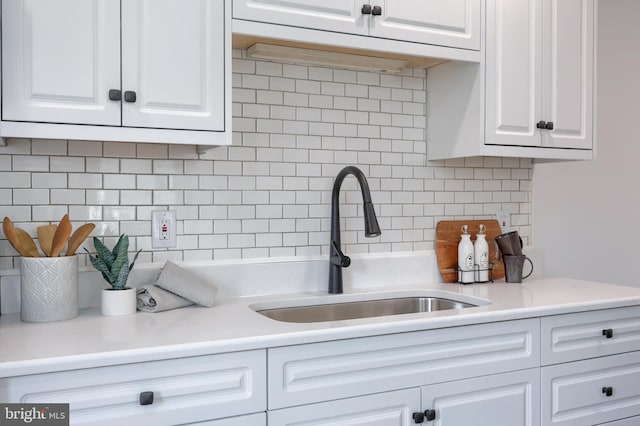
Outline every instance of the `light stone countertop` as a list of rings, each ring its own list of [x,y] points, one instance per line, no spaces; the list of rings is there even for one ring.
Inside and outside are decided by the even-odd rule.
[[[635,305],[640,305],[640,288],[566,279],[539,279],[520,284],[495,283],[466,285],[450,284],[419,284],[388,288],[361,289],[341,295],[329,295],[319,292],[241,297],[221,299],[213,308],[190,307],[159,313],[142,313],[121,317],[103,317],[98,308],[83,309],[76,319],[50,323],[24,323],[17,313],[0,316],[0,377],[137,362],[264,348],[333,340],[526,318]],[[337,300],[348,300],[370,293],[379,294],[391,291],[399,295],[407,293],[446,297],[446,292],[454,292],[462,301],[477,298],[492,302],[481,306],[463,309],[318,323],[284,323],[267,318],[250,309],[253,304],[277,303],[289,299],[308,299],[320,296]]]

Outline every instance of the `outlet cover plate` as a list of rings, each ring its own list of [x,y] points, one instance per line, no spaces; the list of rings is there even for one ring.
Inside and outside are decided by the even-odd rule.
[[[176,210],[159,210],[157,211],[152,211],[152,248],[173,248],[177,246],[176,231]]]

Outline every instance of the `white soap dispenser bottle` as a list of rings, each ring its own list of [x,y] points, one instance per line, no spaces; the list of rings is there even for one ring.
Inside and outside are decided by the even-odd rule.
[[[475,265],[477,265],[475,271],[475,282],[489,282],[489,250],[485,235],[486,229],[484,224],[479,224],[479,230],[474,246]]]
[[[474,270],[473,266],[474,260],[474,247],[468,232],[468,225],[463,225],[461,239],[458,245],[458,281],[465,284],[474,282]]]

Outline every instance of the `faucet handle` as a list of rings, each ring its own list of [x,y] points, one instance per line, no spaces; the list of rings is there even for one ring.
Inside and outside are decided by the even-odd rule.
[[[330,257],[330,262],[336,266],[345,267],[349,267],[351,263],[351,259],[342,252],[339,247],[333,239],[331,242],[335,254]]]

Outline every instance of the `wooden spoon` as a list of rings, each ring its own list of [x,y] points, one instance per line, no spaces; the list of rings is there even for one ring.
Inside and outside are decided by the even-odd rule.
[[[51,248],[54,236],[57,229],[57,225],[54,224],[50,225],[46,225],[37,227],[37,233],[40,246],[42,250],[46,256],[50,256]]]
[[[65,256],[70,256],[74,255],[77,250],[82,243],[89,235],[93,230],[95,228],[95,224],[91,223],[88,223],[83,225],[76,229],[70,238]]]
[[[59,223],[53,238],[51,250],[50,257],[58,257],[62,251],[69,238],[71,232],[72,226],[70,222],[67,214],[65,214]]]
[[[19,240],[22,248],[26,254],[25,257],[40,257],[40,254],[36,245],[34,241],[30,235],[24,230],[20,228],[15,227],[14,229]]]
[[[3,224],[3,230],[5,235],[7,239],[17,252],[22,256],[27,256],[15,231],[14,225],[8,217],[4,217]]]

